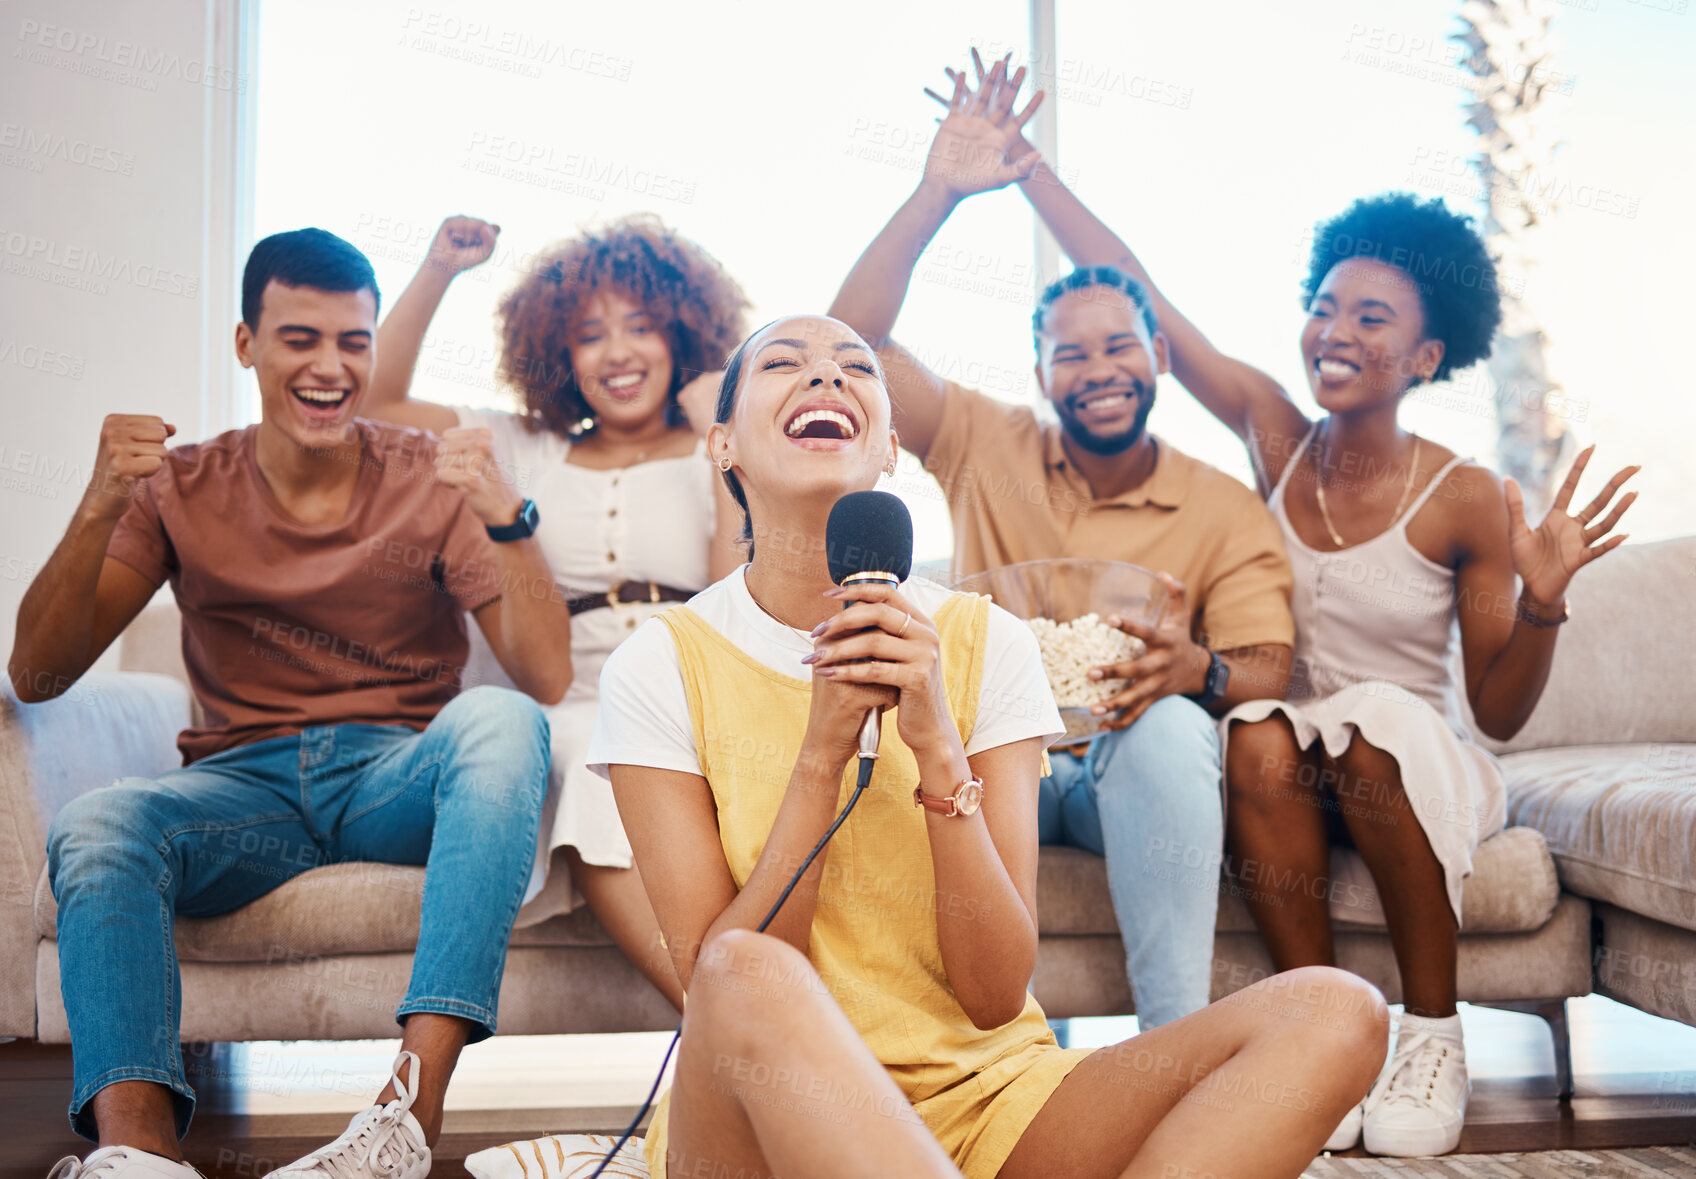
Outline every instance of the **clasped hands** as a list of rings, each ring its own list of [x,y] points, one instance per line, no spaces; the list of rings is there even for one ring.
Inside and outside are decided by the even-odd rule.
[[[868,708],[896,708],[897,730],[903,743],[921,759],[947,750],[950,738],[961,742],[947,699],[938,632],[934,622],[905,599],[898,588],[875,583],[827,590],[826,597],[854,602],[813,630],[814,651],[801,662],[811,668],[813,688],[808,738],[821,743],[821,750],[845,762],[857,749],[858,732]]]

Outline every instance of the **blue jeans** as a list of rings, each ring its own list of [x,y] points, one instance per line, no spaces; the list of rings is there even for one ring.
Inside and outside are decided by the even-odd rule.
[[[460,693],[420,733],[401,726],[354,724],[326,726],[230,749],[154,779],[128,779],[73,799],[55,818],[49,834],[49,874],[58,909],[57,932],[62,988],[73,1045],[72,1127],[87,1138],[98,1136],[88,1101],[105,1086],[128,1079],[155,1082],[174,1091],[179,1135],[187,1132],[195,1095],[184,1077],[179,1039],[181,983],[173,941],[174,916],[209,917],[235,910],[317,865],[349,861],[426,865],[422,913],[409,989],[396,1017],[430,1011],[474,1021],[473,1041],[492,1035],[508,937],[530,875],[548,769],[550,732],[542,711],[528,696],[485,685]]]
[[[1189,698],[1173,696],[1160,699],[1129,727],[1098,738],[1081,757],[1066,753],[1051,753],[1052,775],[1040,781],[1039,842],[1077,847],[1105,856],[1112,903],[1126,951],[1127,972],[1141,1029],[1159,1026],[1208,1005],[1223,837],[1221,755],[1215,720]]]

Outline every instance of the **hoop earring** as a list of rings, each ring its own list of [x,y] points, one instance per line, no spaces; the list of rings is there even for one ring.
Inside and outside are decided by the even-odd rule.
[[[729,457],[719,459],[716,465],[721,472],[728,474],[734,465],[734,460]]]

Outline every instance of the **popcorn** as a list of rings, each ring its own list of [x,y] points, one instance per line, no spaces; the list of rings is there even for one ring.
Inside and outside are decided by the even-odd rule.
[[[1145,652],[1145,645],[1141,640],[1109,626],[1094,612],[1067,622],[1040,617],[1026,620],[1040,647],[1045,671],[1058,706],[1062,709],[1088,709],[1122,691],[1127,681],[1113,678],[1091,680],[1088,673],[1093,668],[1137,659]]]

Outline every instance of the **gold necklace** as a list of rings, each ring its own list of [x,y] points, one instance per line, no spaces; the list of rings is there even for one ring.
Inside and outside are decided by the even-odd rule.
[[[750,599],[763,614],[802,640],[805,645],[805,649],[809,654],[815,648],[811,634],[785,622],[761,603],[748,584],[744,574],[744,587],[747,591]]]
[[[1316,472],[1316,496],[1322,519],[1331,539],[1338,549],[1347,547],[1334,525],[1329,512],[1325,490],[1325,474],[1320,445],[1322,436],[1328,433],[1329,418],[1323,430],[1315,434],[1313,455]],[[1393,526],[1400,517],[1409,500],[1412,490],[1420,452],[1421,439],[1415,434],[1413,454],[1409,463],[1407,479],[1402,496],[1387,528]]]

